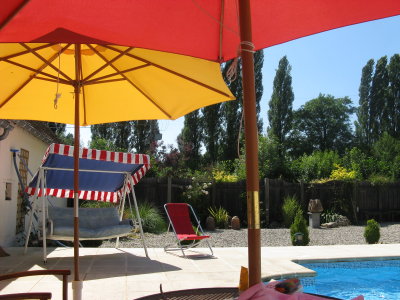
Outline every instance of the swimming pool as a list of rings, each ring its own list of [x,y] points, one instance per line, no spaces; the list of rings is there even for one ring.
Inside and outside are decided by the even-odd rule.
[[[319,294],[344,299],[350,299],[359,295],[364,295],[365,300],[388,299],[400,299],[400,260],[379,260],[375,261],[360,261],[342,262],[316,263],[300,264],[317,272],[317,276],[313,277],[301,278],[301,282],[304,292]]]

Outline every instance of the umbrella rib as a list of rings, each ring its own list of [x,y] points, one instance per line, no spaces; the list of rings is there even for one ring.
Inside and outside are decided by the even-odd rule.
[[[72,85],[70,84],[72,83],[63,79],[58,79],[60,80],[55,79],[45,78],[46,77],[32,76],[36,79],[41,80],[48,81],[52,82],[57,83],[68,85]]]
[[[41,71],[46,67],[46,63],[38,69],[28,68],[28,70],[31,70],[35,72],[35,75],[32,75],[23,83],[9,96],[0,104],[0,108],[1,108],[6,104],[20,91],[30,82],[35,78],[38,73],[46,75],[50,75],[43,72]],[[8,60],[3,60],[9,63],[14,64],[20,67],[25,68],[27,68],[24,66],[13,62]],[[54,54],[49,60],[51,63],[58,55],[58,54]],[[72,84],[64,80],[60,80],[60,82],[67,84]],[[53,78],[57,79],[57,76]]]
[[[31,53],[41,60],[47,65],[60,74],[65,78],[70,81],[72,81],[72,78],[71,78],[63,72],[62,71],[62,70],[54,66],[53,65],[53,64],[35,51],[34,51],[28,46],[24,43],[19,43],[24,47]],[[57,56],[62,53],[64,52],[64,50],[68,48],[71,44],[67,44],[66,46],[61,49],[59,53],[57,53]]]
[[[193,83],[201,86],[208,89],[225,96],[226,97],[230,97],[228,94],[208,85],[201,82],[197,80],[177,72],[164,67],[137,56],[130,53],[127,53],[126,55],[133,58],[148,64],[162,70],[175,75]],[[112,47],[108,45],[103,45],[103,47],[119,52],[123,52],[122,51]]]
[[[123,74],[112,64],[110,64],[110,68],[111,67],[121,76],[128,82],[136,89],[154,105],[163,113],[170,119],[173,117],[168,113],[158,104],[149,96],[141,89],[136,85],[128,78]],[[95,48],[91,49],[96,52],[96,54],[100,57],[105,61],[107,61]],[[123,51],[119,51],[117,52],[121,52]],[[115,49],[110,48],[113,50]],[[127,55],[129,54],[124,54]]]
[[[82,96],[83,108],[83,118],[84,118],[83,123],[84,125],[88,124],[85,122],[87,121],[86,118],[86,102],[85,89],[83,83],[82,85],[82,80],[80,80],[81,82],[81,89],[83,97]],[[80,66],[80,78],[83,78],[83,71],[81,63]]]
[[[126,79],[124,78],[117,78],[117,79],[101,80],[95,80],[87,82],[84,83],[84,86],[89,85],[100,84],[112,82],[122,81],[126,81]]]
[[[17,53],[3,57],[0,57],[0,61],[13,58],[30,53],[32,51],[24,50],[26,51],[22,51]],[[47,48],[54,46],[56,44],[47,44],[34,48],[30,48],[34,51],[36,51]]]
[[[126,54],[124,53],[126,53],[132,49],[134,48],[130,47],[112,59],[108,61],[102,66],[86,77],[87,78],[82,79],[83,84],[86,80],[87,81],[95,75],[120,58]],[[92,46],[88,44],[87,45],[88,47],[94,51],[95,48]]]
[[[34,75],[31,75],[31,77],[35,77],[37,74],[41,74],[50,78],[53,78],[57,80],[57,76],[52,75],[48,73],[41,71],[43,69],[48,65],[46,64],[42,66],[38,69],[36,69],[20,64],[16,62],[11,61],[7,59],[2,61],[12,64],[21,68],[29,70],[35,73]],[[66,82],[69,82],[67,81],[63,80]],[[61,79],[60,80],[61,82]]]
[[[131,68],[117,72],[107,75],[100,77],[98,77],[95,79],[87,81],[85,81],[82,83],[86,85],[93,84],[102,83],[106,82],[102,79],[104,79],[118,75],[129,72],[133,71],[149,66],[148,64],[147,64],[136,67],[132,68]],[[116,79],[115,80],[111,80],[109,81],[126,80],[124,79]]]

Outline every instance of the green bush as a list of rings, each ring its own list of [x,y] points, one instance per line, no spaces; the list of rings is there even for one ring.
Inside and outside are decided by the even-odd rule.
[[[332,151],[314,151],[312,154],[308,155],[305,154],[301,157],[295,160],[293,163],[294,172],[295,172],[298,178],[305,182],[308,182],[325,178],[328,178],[334,169],[334,164],[340,164],[340,157],[336,152]]]
[[[219,228],[223,229],[228,227],[228,223],[229,217],[228,213],[225,209],[221,207],[217,208],[213,207],[215,208],[210,207],[208,210],[209,210],[210,215],[214,218],[215,222],[217,228]]]
[[[159,209],[152,204],[148,202],[141,202],[138,204],[138,208],[142,223],[143,231],[145,232],[158,234],[166,231],[167,227],[166,223],[159,210]],[[130,216],[130,210],[126,208],[124,213],[128,219]],[[132,212],[136,218],[136,213],[134,208],[132,205]]]
[[[374,220],[375,219],[371,219],[367,221],[367,226],[366,226],[364,231],[364,235],[366,242],[370,244],[377,244],[380,238],[380,227],[379,223]]]
[[[282,207],[282,211],[284,226],[287,228],[289,228],[293,222],[295,218],[296,214],[298,210],[302,210],[295,196],[288,196],[284,198],[284,202]]]
[[[304,218],[301,210],[298,210],[295,217],[294,222],[290,227],[290,230],[292,245],[297,246],[297,245],[301,246],[305,246],[309,244],[309,233],[307,225],[305,218]],[[303,234],[303,238],[301,244],[297,244],[296,242],[295,235],[297,233],[301,233]]]

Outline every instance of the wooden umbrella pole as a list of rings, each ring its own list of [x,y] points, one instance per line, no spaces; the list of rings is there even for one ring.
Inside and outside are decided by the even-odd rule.
[[[80,44],[75,44],[75,69],[76,79],[74,84],[75,104],[75,112],[74,145],[74,207],[74,280],[79,282],[79,193],[79,154],[80,132],[79,108],[80,86],[80,81],[81,55],[81,51]]]
[[[256,102],[254,66],[252,38],[250,6],[250,0],[239,0],[239,13],[241,46],[242,70],[243,99],[244,99],[243,107],[244,111],[245,127],[246,163],[247,204],[248,224],[248,253],[249,275],[249,287],[261,282],[261,253],[260,230],[259,193],[258,156],[258,133],[256,113]]]

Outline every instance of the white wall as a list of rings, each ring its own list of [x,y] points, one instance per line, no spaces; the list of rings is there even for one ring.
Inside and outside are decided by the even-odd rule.
[[[15,126],[6,139],[0,141],[0,226],[0,246],[12,246],[14,243],[16,235],[16,222],[17,206],[18,180],[13,163],[12,154],[9,149],[15,149],[19,150],[22,148],[29,151],[29,157],[28,166],[31,171],[35,174],[40,166],[43,156],[48,145],[32,135],[27,131],[19,127]],[[11,200],[5,200],[6,186],[7,181],[12,184],[12,189]],[[32,178],[28,173],[28,183]],[[17,156],[17,164],[19,167],[19,159]]]

